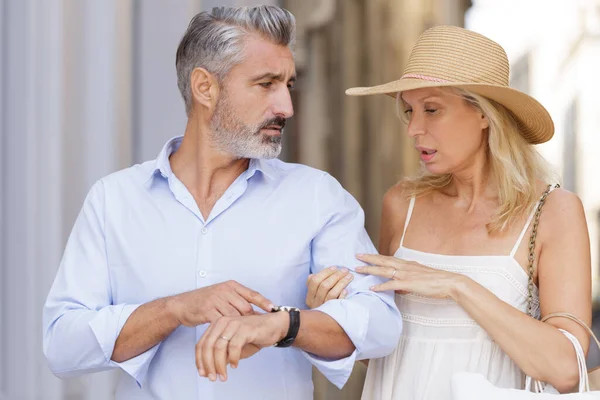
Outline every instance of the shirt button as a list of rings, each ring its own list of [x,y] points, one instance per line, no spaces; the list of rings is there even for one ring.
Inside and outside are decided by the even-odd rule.
[[[199,274],[201,278],[205,278],[207,276],[207,272],[203,270],[199,271]]]
[[[205,235],[208,233],[208,229],[207,228],[203,228],[201,231],[202,234]]]

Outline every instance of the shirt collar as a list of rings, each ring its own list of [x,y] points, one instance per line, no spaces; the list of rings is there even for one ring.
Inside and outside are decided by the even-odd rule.
[[[171,168],[169,159],[171,155],[179,148],[183,139],[183,136],[178,136],[172,138],[168,140],[161,150],[156,159],[153,167],[146,183],[147,187],[151,185],[156,177],[160,176],[163,178],[168,179],[173,173]]]
[[[172,154],[178,150],[184,137],[182,136],[178,136],[172,138],[164,145],[155,161],[154,166],[148,179],[146,182],[147,186],[150,186],[156,177],[161,176],[162,178],[169,179],[173,174],[169,159]],[[260,171],[262,174],[271,179],[275,177],[275,171],[274,167],[269,160],[259,159],[253,159],[250,159],[249,168],[244,173],[247,180],[254,176],[257,171]]]
[[[260,171],[262,174],[271,179],[275,178],[275,171],[274,167],[269,160],[261,159],[250,159],[249,167],[248,168],[246,178],[247,179],[251,178],[256,172],[256,171]]]

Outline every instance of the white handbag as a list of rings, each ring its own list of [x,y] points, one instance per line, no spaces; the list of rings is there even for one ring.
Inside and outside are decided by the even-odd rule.
[[[600,369],[595,369],[588,374],[584,352],[578,339],[573,335],[565,330],[559,329],[570,341],[574,347],[577,357],[580,378],[577,393],[561,394],[552,386],[537,381],[528,376],[526,378],[525,390],[502,388],[496,387],[480,374],[463,372],[454,375],[451,382],[452,400],[503,400],[507,399],[514,400],[548,400],[560,398],[577,400],[590,399],[600,399]],[[537,234],[537,227],[541,210],[546,198],[551,190],[550,184],[537,206],[530,242],[528,300],[527,313],[533,317],[532,307],[533,291],[533,265],[535,238]],[[542,322],[555,317],[563,317],[573,320],[586,329],[595,343],[600,349],[600,342],[589,327],[580,319],[569,313],[552,313],[543,318]]]
[[[564,394],[560,394],[552,387],[539,382],[527,377],[526,380],[525,390],[502,388],[496,387],[486,379],[483,375],[474,373],[458,373],[453,376],[451,382],[452,400],[478,400],[482,399],[489,400],[534,400],[571,399],[575,400],[594,399],[600,399],[600,391],[590,391],[590,387],[586,365],[584,352],[577,338],[568,332],[561,329],[560,331],[570,340],[576,351],[579,368],[579,375],[580,379],[577,393]],[[597,337],[593,336],[593,337],[600,348]]]

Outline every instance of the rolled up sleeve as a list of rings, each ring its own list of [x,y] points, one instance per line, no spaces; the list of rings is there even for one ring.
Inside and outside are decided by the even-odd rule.
[[[345,299],[328,301],[316,309],[328,315],[340,325],[356,348],[350,356],[337,360],[325,360],[307,353],[304,355],[334,384],[341,389],[351,374],[355,360],[378,358],[390,354],[398,344],[402,328],[402,321],[392,292],[377,293],[368,289],[372,286],[384,282],[380,277],[362,275],[352,272],[355,278],[348,287],[348,295]],[[323,228],[313,240],[311,272],[315,273],[330,266],[346,267],[352,271],[363,263],[356,259],[357,254],[373,254],[377,252],[364,228],[364,213],[360,206],[352,196],[344,190],[334,178],[325,173],[320,183],[316,197],[316,205],[320,210],[319,215],[322,220]]]
[[[55,375],[62,378],[111,369],[120,368],[135,379],[138,385],[142,385],[151,362],[158,349],[158,345],[132,359],[119,363],[111,360],[115,343],[128,318],[140,304],[112,304],[112,294],[108,269],[104,232],[104,192],[101,180],[89,192],[71,233],[57,274],[43,309],[43,349],[50,368]]]

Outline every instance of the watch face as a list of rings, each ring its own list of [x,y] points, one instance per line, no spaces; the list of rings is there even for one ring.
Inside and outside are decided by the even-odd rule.
[[[289,306],[275,306],[274,308],[273,306],[272,312],[284,311],[288,312],[293,311],[299,311],[299,309],[295,307]]]

